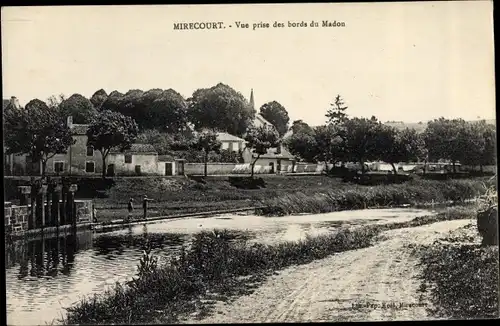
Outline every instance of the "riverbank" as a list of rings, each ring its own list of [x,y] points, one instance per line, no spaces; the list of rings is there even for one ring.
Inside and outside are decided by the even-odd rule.
[[[65,324],[86,323],[92,324],[115,323],[165,323],[178,322],[181,317],[208,307],[206,301],[219,297],[233,297],[244,292],[273,273],[289,266],[306,264],[318,259],[322,259],[339,252],[368,247],[372,244],[383,231],[394,229],[418,226],[445,220],[467,219],[473,215],[470,208],[448,209],[445,213],[433,216],[421,217],[407,222],[345,228],[323,235],[297,242],[287,242],[276,245],[250,244],[234,239],[229,231],[202,232],[196,235],[190,248],[186,249],[180,258],[167,265],[156,267],[151,257],[147,256],[143,258],[143,272],[130,285],[120,285],[115,290],[83,300],[69,309]]]
[[[435,243],[431,246],[420,246],[416,248],[416,253],[420,260],[424,271],[420,276],[422,280],[420,291],[424,296],[428,297],[433,306],[430,311],[436,318],[455,319],[472,319],[499,318],[499,255],[498,246],[481,246],[481,238],[477,232],[476,223],[472,221],[466,225],[456,230],[440,241]]]
[[[257,213],[263,215],[276,216],[300,213],[320,213],[348,209],[356,209],[446,202],[451,201],[455,202],[474,198],[484,191],[483,184],[488,182],[488,178],[479,178],[439,181],[418,179],[401,184],[370,186],[365,186],[342,182],[340,179],[326,176],[265,176],[261,182],[261,186],[255,189],[249,189],[227,178],[215,177],[193,180],[185,178],[139,179],[123,179],[116,182],[106,193],[107,198],[94,198],[99,222],[106,222],[118,219],[122,219],[128,215],[127,203],[130,198],[134,198],[136,207],[131,218],[142,218],[142,196],[146,195],[154,200],[149,206],[148,217],[154,217],[253,207],[266,206]]]

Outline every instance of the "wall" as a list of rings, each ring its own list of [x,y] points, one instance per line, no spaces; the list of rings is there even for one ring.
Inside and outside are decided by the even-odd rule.
[[[251,164],[249,163],[242,164],[226,163],[207,163],[207,175],[228,174],[251,174]],[[300,173],[311,173],[324,171],[325,167],[323,164],[317,164],[297,163],[295,166],[295,172]],[[266,174],[271,173],[271,169],[269,165],[270,161],[276,162],[276,159],[259,159],[254,168],[254,173],[259,174]],[[185,163],[185,173],[189,175],[204,175],[204,163]],[[292,173],[292,166],[291,161],[282,161],[281,172]],[[276,173],[275,169],[274,173]]]
[[[135,152],[132,156],[132,163],[125,163],[125,154],[121,153],[114,153],[110,154],[107,160],[107,164],[115,164],[115,170],[117,175],[137,175],[135,169],[136,164],[141,166],[141,175],[165,175],[165,162],[158,162],[158,154],[141,153],[141,154]]]
[[[231,174],[234,169],[236,165],[235,163],[207,163],[207,173],[212,175],[217,174]],[[190,175],[204,175],[204,163],[185,163],[184,171],[185,169],[185,174]]]
[[[243,142],[229,141],[221,141],[222,144],[221,149],[228,150],[230,146],[231,142],[233,147],[232,151],[234,152],[238,152],[241,148],[242,151],[244,147],[245,147]]]

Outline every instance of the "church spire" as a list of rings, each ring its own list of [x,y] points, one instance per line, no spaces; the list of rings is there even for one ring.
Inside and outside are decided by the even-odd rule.
[[[254,101],[253,88],[251,90],[250,101],[250,105],[252,109],[255,109]]]

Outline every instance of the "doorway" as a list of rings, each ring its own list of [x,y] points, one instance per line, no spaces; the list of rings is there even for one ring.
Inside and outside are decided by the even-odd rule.
[[[173,166],[172,162],[166,162],[165,165],[165,175],[169,176],[173,175]]]

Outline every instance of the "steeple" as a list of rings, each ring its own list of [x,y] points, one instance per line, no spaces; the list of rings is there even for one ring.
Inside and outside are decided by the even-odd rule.
[[[254,101],[253,88],[251,90],[250,101],[250,105],[252,109],[255,109]]]

